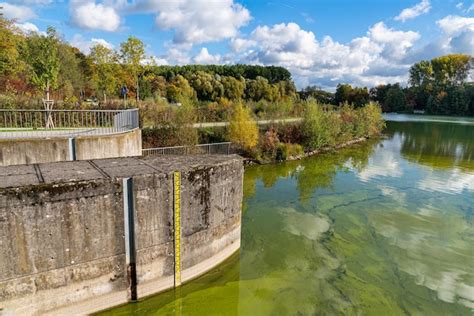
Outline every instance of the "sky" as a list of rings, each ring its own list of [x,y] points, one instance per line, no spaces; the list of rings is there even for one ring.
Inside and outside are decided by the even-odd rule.
[[[450,53],[462,53],[474,55],[474,0],[269,0],[26,0],[0,1],[3,14],[8,18],[16,19],[17,26],[24,32],[44,32],[49,25],[55,27],[68,42],[87,53],[94,44],[100,44],[116,49],[131,35],[138,37],[146,44],[147,59],[157,64],[230,64],[241,63],[284,66],[290,71],[299,89],[311,84],[332,91],[338,83],[347,83],[360,86],[372,86],[394,82],[406,83],[410,65],[419,61]]]

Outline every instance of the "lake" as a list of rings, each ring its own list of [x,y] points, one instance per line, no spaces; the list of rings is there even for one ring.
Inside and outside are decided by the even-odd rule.
[[[165,292],[134,304],[125,305],[103,313],[117,315],[315,315],[351,314],[384,315],[420,314],[429,315],[472,315],[474,308],[474,121],[470,119],[390,115],[383,139],[374,140],[335,152],[295,162],[249,167],[245,171],[241,250],[216,269],[176,290]]]

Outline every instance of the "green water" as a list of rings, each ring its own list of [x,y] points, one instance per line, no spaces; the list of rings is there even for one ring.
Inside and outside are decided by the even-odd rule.
[[[242,217],[242,245],[240,251],[216,269],[174,291],[169,291],[134,304],[129,304],[103,313],[117,315],[343,315],[473,315],[474,308],[474,124],[439,122],[403,122],[399,120],[387,123],[386,138],[306,160],[266,166],[253,166],[246,169],[244,185],[244,209]]]

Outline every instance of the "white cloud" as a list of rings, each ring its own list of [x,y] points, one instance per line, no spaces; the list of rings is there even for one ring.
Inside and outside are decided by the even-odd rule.
[[[474,18],[455,16],[451,15],[437,21],[438,26],[444,31],[444,35],[439,44],[445,53],[453,52],[474,55]]]
[[[19,28],[23,33],[31,33],[29,32],[39,33],[39,31],[38,27],[34,24],[29,22],[24,22],[26,23],[15,23],[15,26]]]
[[[191,60],[187,53],[187,51],[174,47],[170,47],[167,52],[166,59],[171,64],[179,64],[177,65],[189,64]]]
[[[259,26],[250,34],[249,38],[240,39],[244,44],[253,43],[247,46],[252,49],[240,55],[239,62],[271,65],[278,65],[288,68],[299,86],[315,84],[325,88],[333,88],[340,82],[371,86],[376,84],[392,82],[402,82],[406,81],[408,66],[403,60],[409,53],[420,36],[417,32],[409,31],[405,32],[388,28],[384,23],[380,22],[369,28],[366,36],[356,38],[346,44],[338,43],[328,36],[319,41],[315,37],[314,33],[303,29],[297,23],[279,24],[271,26]],[[233,50],[239,52],[238,48]]]
[[[429,12],[431,8],[430,1],[428,0],[423,0],[415,6],[402,10],[400,14],[394,18],[395,20],[404,22],[407,20],[412,19],[422,14],[427,13]]]
[[[163,65],[167,65],[169,64],[167,60],[164,58],[155,56],[151,56],[142,61],[142,64],[147,65],[154,65],[158,66]]]
[[[437,25],[441,28],[446,35],[449,36],[457,35],[461,33],[466,30],[474,30],[474,17],[464,17],[453,15],[449,15],[444,18],[437,21]]]
[[[158,28],[165,30],[169,29],[174,30],[174,35],[173,42],[178,44],[185,43],[198,44],[208,42],[216,41],[237,36],[239,28],[247,24],[251,20],[250,12],[240,4],[236,3],[232,0],[183,0],[167,1],[149,0],[138,0],[128,9],[137,12],[157,13],[155,21]]]
[[[403,32],[405,31],[397,31],[387,27],[383,22],[379,22],[370,28],[368,34],[374,42],[382,44],[385,48],[385,53],[389,55],[387,57],[399,59],[405,55],[408,49],[410,49],[414,44],[420,37],[419,33],[411,31]]]
[[[32,19],[36,17],[36,15],[32,9],[26,6],[18,5],[13,5],[8,3],[2,2],[0,2],[0,7],[3,7],[2,12],[6,18],[10,19],[14,19],[20,22],[23,22],[27,20]]]
[[[232,38],[230,42],[230,47],[233,52],[237,52],[238,53],[247,50],[256,45],[256,41],[240,38]]]
[[[111,32],[118,30],[121,22],[121,19],[116,10],[113,6],[109,6],[104,3],[96,3],[95,1],[85,0],[74,0],[70,2],[71,20],[73,24],[82,29],[110,31]]]
[[[99,44],[104,46],[110,49],[114,49],[114,45],[104,39],[98,38],[93,38],[89,40],[84,39],[82,35],[78,34],[75,34],[70,42],[71,45],[80,49],[84,54],[88,54],[93,46]]]
[[[412,63],[417,62],[423,59],[430,59],[442,55],[453,53],[460,53],[474,55],[474,18],[450,15],[441,19],[436,22],[441,32],[440,36],[435,39],[424,46],[411,53],[406,61]]]
[[[207,48],[203,47],[200,51],[198,55],[196,55],[193,59],[196,64],[218,64],[222,61],[220,55],[212,55],[209,53]]]

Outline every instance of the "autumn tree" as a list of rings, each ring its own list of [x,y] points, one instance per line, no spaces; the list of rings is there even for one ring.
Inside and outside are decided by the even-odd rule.
[[[12,21],[4,18],[0,16],[0,76],[4,76],[6,75],[15,73],[19,67],[20,57],[20,53],[19,49],[23,42],[23,37],[19,34],[19,30],[15,28]]]
[[[433,79],[437,85],[459,85],[464,83],[469,74],[471,68],[470,63],[474,61],[472,57],[467,55],[459,54],[452,54],[450,55],[442,56],[431,60],[431,64],[433,72]]]
[[[257,122],[252,118],[250,110],[242,105],[242,103],[236,102],[234,110],[229,121],[228,133],[228,137],[230,141],[236,144],[243,149],[247,151],[250,151],[256,147],[258,142],[258,129]]]
[[[245,83],[245,79],[241,77],[237,78],[229,76],[222,76],[221,78],[221,82],[223,86],[223,89],[224,97],[230,100],[240,100],[244,97],[243,96],[245,89],[246,84]]]
[[[218,77],[216,79],[216,75],[213,76],[212,74],[201,71],[197,71],[197,72],[191,75],[189,79],[190,84],[196,92],[198,99],[202,100],[211,101],[215,101],[224,94],[224,88]]]
[[[102,92],[103,96],[104,103],[108,102],[107,101],[107,96],[113,93],[117,88],[119,84],[117,81],[116,71],[115,71],[118,58],[117,54],[112,50],[100,44],[97,44],[91,48],[90,55],[89,55],[93,62],[94,66],[94,70],[92,79],[95,86],[97,90]]]
[[[46,35],[36,34],[32,34],[27,38],[26,45],[26,54],[25,59],[31,69],[31,80],[34,85],[46,93],[46,99],[49,100],[50,89],[55,89],[58,85],[59,66],[60,64],[58,54],[58,48],[59,42],[56,31],[52,28],[48,28]]]
[[[137,103],[140,99],[139,92],[139,76],[142,70],[141,63],[145,57],[145,48],[143,42],[139,39],[131,35],[125,42],[121,43],[120,48],[120,56],[123,63],[126,67],[136,83],[136,97]]]
[[[435,58],[430,61],[421,61],[415,64],[410,68],[409,77],[409,83],[415,97],[415,102],[417,107],[426,109],[429,113],[450,114],[457,114],[470,113],[469,108],[469,98],[469,87],[466,88],[466,83],[473,60],[472,56],[460,54],[452,54]]]
[[[194,100],[196,97],[196,93],[194,89],[190,85],[187,79],[180,75],[176,75],[171,81],[168,85],[166,89],[166,95],[168,99],[173,102],[182,102],[185,100]]]
[[[62,41],[58,42],[58,57],[59,61],[58,84],[59,91],[63,94],[64,97],[70,100],[77,100],[76,95],[81,91],[83,91],[87,83],[87,78],[88,74],[83,63],[86,57],[77,47],[73,47]]]

